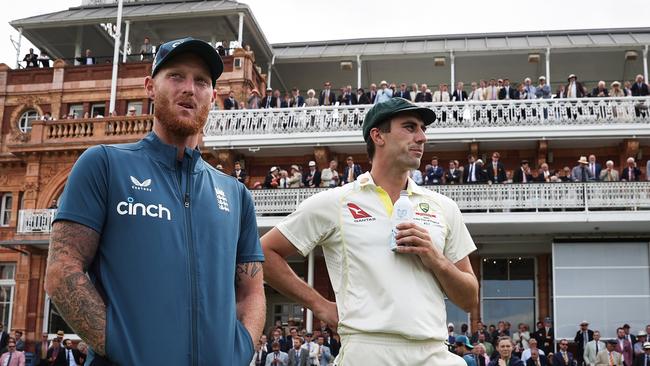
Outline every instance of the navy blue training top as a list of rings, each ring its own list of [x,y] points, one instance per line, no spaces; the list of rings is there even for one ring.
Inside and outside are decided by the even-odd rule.
[[[177,148],[163,143],[153,132],[143,139],[133,144],[95,146],[83,153],[73,168],[61,199],[55,221],[68,220],[88,226],[100,234],[100,244],[89,274],[107,305],[106,350],[108,358],[120,365],[248,365],[253,356],[254,348],[250,335],[236,316],[235,286],[235,264],[263,261],[252,199],[247,189],[236,180],[214,169],[202,159],[199,151],[186,148],[182,162],[177,161]]]

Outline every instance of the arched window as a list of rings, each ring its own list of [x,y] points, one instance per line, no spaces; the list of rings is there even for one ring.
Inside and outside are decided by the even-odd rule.
[[[38,119],[39,117],[38,112],[35,110],[31,109],[26,111],[21,115],[21,116],[19,120],[19,128],[21,132],[26,133],[30,131],[31,131],[32,126],[32,122]]]

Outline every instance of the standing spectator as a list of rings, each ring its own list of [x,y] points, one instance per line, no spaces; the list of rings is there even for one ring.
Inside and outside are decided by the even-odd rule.
[[[380,88],[377,92],[376,99],[375,97],[374,104],[385,102],[391,99],[393,95],[393,91],[389,88],[388,87],[388,83],[384,80],[382,80],[380,84]]]
[[[315,93],[314,89],[309,89],[307,93],[308,98],[305,101],[305,106],[310,107],[315,107],[320,105],[319,103],[319,99],[314,97],[316,93]]]
[[[88,346],[85,342],[81,341],[77,344],[77,349],[79,352],[79,365],[84,365],[87,357],[88,350]]]
[[[43,331],[40,342],[35,342],[35,350],[33,356],[32,362],[32,366],[48,366],[48,359],[47,355],[48,349],[48,333]]]
[[[601,181],[610,182],[620,181],[619,173],[618,171],[614,169],[614,163],[611,159],[606,162],[606,167],[605,169],[601,171],[599,178]]]
[[[586,92],[584,87],[582,83],[577,81],[577,76],[574,74],[570,74],[568,77],[568,83],[566,87],[566,98],[581,98],[585,96]]]
[[[637,342],[634,343],[633,347],[633,351],[635,360],[639,358],[645,358],[644,355],[644,351],[643,346],[646,342],[647,338],[647,334],[644,330],[640,330],[637,334]],[[650,365],[650,362],[647,364]]]
[[[578,363],[578,365],[582,365],[584,360],[584,353],[588,342],[592,341],[594,333],[592,330],[588,329],[589,323],[584,319],[580,324],[580,328],[577,332],[574,338],[574,342],[577,347],[577,352],[575,356]]]
[[[450,161],[449,164],[449,168],[446,173],[445,176],[445,180],[446,184],[459,184],[461,183],[462,175],[462,171],[458,169],[456,164],[455,161]]]
[[[292,90],[292,97],[290,107],[296,108],[297,107],[301,107],[305,105],[305,100],[300,94],[300,92],[298,88],[294,87]]]
[[[507,180],[506,171],[504,165],[500,161],[500,152],[493,152],[491,159],[491,163],[486,166],[487,178],[490,183],[502,183]]]
[[[567,97],[566,92],[566,88],[564,84],[559,84],[558,89],[557,88],[555,97],[559,99],[562,99]]]
[[[7,344],[7,350],[0,358],[0,365],[5,366],[25,366],[25,356],[23,352],[16,350],[16,345],[15,341],[11,340]]]
[[[346,166],[344,169],[343,174],[341,178],[342,185],[353,182],[357,179],[358,176],[362,174],[361,167],[357,164],[355,164],[352,156],[348,156],[346,159]]]
[[[321,92],[319,98],[319,105],[324,106],[334,105],[336,101],[336,97],[334,92],[332,91],[331,90],[331,84],[329,81],[324,83],[324,88]]]
[[[546,82],[546,77],[544,76],[540,76],[539,79],[539,83],[536,89],[535,90],[535,94],[536,98],[541,99],[550,99],[551,97],[551,88]]]
[[[522,99],[537,99],[536,95],[537,91],[535,87],[532,84],[532,80],[528,77],[527,76],[524,80],[524,89],[526,94],[526,98],[519,98]]]
[[[649,181],[650,181],[650,160],[648,160],[646,164],[646,180]],[[650,329],[650,326],[649,327]],[[647,333],[647,330],[646,331]]]
[[[23,339],[22,340],[23,332],[19,330],[14,331],[15,337],[14,339],[16,344],[16,350],[22,352],[24,352],[25,348],[25,343]]]
[[[342,93],[339,99],[339,104],[342,105],[355,105],[358,103],[357,96],[356,94],[352,93],[352,89],[351,85],[349,85],[345,88],[341,88],[342,92]]]
[[[251,362],[250,366],[265,366],[266,360],[267,355],[269,350],[267,340],[267,336],[264,334],[262,334],[259,339],[257,344],[255,347],[255,351],[253,359]]]
[[[337,166],[338,164],[336,160],[331,160],[328,168],[323,169],[321,172],[321,187],[325,187],[330,188],[334,187],[339,186],[340,182],[339,175],[337,171]]]
[[[265,92],[265,96],[262,99],[261,104],[261,108],[267,109],[271,108],[275,108],[275,101],[273,97],[273,89],[269,87],[267,87]]]
[[[513,355],[513,346],[512,341],[508,336],[504,336],[499,338],[497,342],[497,346],[498,356],[492,360],[489,364],[489,366],[524,366],[524,363],[518,357]]]
[[[465,362],[468,366],[478,366],[475,357],[471,351],[474,347],[471,344],[466,336],[462,335],[456,337],[454,344],[455,346],[455,352],[458,356],[462,357]]]
[[[370,100],[368,96],[361,87],[357,91],[356,97],[357,97],[358,104],[364,105],[371,104]]]
[[[292,339],[293,347],[289,350],[288,355],[289,360],[288,362],[288,366],[308,366],[308,356],[309,352],[302,348],[302,340],[299,336]]]
[[[261,108],[262,104],[262,100],[261,100],[259,91],[257,89],[253,89],[251,92],[249,97],[247,101],[247,108],[250,109],[257,109]]]
[[[141,60],[151,60],[153,59],[154,49],[153,51],[153,46],[150,42],[150,38],[145,36],[143,40],[143,42],[140,48],[140,52]]]
[[[300,188],[302,184],[302,174],[299,166],[295,164],[291,166],[291,176],[288,181],[289,184],[289,188]]]
[[[64,349],[61,344],[61,341],[57,338],[52,339],[50,348],[48,350],[47,356],[49,365],[57,365],[57,360],[61,360],[60,355],[62,356],[64,362],[65,360]]]
[[[485,335],[486,339],[489,339],[489,334],[485,329],[484,324],[480,321],[478,321],[476,325],[476,331],[472,334],[470,338],[470,342],[473,344],[477,343],[477,342],[481,343],[483,342],[479,342],[479,336],[481,333]],[[451,169],[452,163],[455,163],[452,161],[450,161],[450,171]]]
[[[317,169],[316,162],[312,160],[313,161],[309,161],[308,166],[309,171],[307,173],[303,178],[303,183],[304,187],[313,188],[319,187],[321,182],[321,172]]]
[[[395,92],[393,95],[393,97],[400,97],[409,100],[411,100],[411,95],[409,91],[408,92],[407,87],[405,83],[401,83],[400,86],[400,90]]]
[[[85,50],[85,55],[80,57],[77,57],[76,60],[82,65],[92,65],[96,64],[96,58],[92,56],[92,52],[89,48]]]
[[[523,351],[530,348],[529,343],[531,336],[527,325],[523,323],[518,323],[518,331],[513,334],[513,341],[515,345],[515,351],[514,349],[515,354],[522,355]]]
[[[521,357],[522,361],[527,362],[528,359],[532,357],[533,352],[536,352],[538,355],[545,356],[545,352],[542,350],[538,348],[538,343],[537,339],[533,337],[534,338],[530,338],[528,343],[529,347],[529,348],[524,350],[522,353]]]
[[[549,354],[553,350],[554,338],[554,330],[552,327],[552,323],[551,319],[547,317],[544,321],[541,327],[536,331],[535,336],[537,339],[539,348],[543,350],[545,354]]]
[[[584,363],[588,366],[595,366],[598,354],[602,351],[606,349],[606,346],[604,342],[600,341],[600,332],[597,330],[593,332],[593,340],[587,343],[584,348],[583,359]]]
[[[649,91],[648,86],[644,81],[644,76],[640,74],[638,75],[637,75],[635,79],[635,83],[631,86],[630,90],[632,96],[646,96],[650,94]]]
[[[38,57],[38,60],[43,68],[47,68],[50,67],[50,58],[46,51],[41,51]]]
[[[522,160],[520,164],[520,168],[516,170],[515,171],[513,175],[513,183],[529,183],[533,181],[533,178],[531,173],[531,169],[530,169],[528,160]]]
[[[638,356],[635,360],[633,366],[645,366],[650,365],[650,342],[644,342],[643,346],[643,353]]]
[[[431,93],[428,91],[428,87],[427,84],[422,84],[420,88],[420,92],[417,93],[415,98],[415,102],[420,103],[428,102],[432,102],[433,100]]]
[[[412,102],[416,102],[416,99],[419,92],[419,88],[417,83],[414,83],[411,85],[410,96]]]
[[[615,81],[611,83],[611,89],[610,96],[613,97],[621,98],[626,96],[624,90],[623,90],[619,87],[621,86],[620,82],[616,81]]]
[[[552,364],[556,366],[558,365],[565,366],[574,366],[574,358],[572,353],[568,351],[568,342],[565,338],[559,341],[560,350],[554,354]]]
[[[273,342],[271,347],[273,351],[267,355],[266,359],[265,366],[288,366],[289,361],[288,354],[280,350],[280,342]]]
[[[9,335],[5,329],[4,330],[4,326],[1,322],[0,325],[0,350],[2,349],[6,349],[7,344],[9,339]]]
[[[590,174],[590,175],[594,177],[594,181],[599,179],[602,168],[600,164],[596,161],[596,157],[594,154],[590,154],[588,158],[588,167]]]
[[[80,365],[80,352],[76,349],[73,348],[72,340],[66,338],[63,342],[64,347],[59,353],[55,361],[54,366],[65,366]]]
[[[623,361],[626,365],[631,364],[633,360],[633,350],[631,342],[627,338],[623,326],[616,329],[617,334],[615,350],[622,355]]]
[[[464,167],[463,172],[463,182],[468,184],[477,183],[480,177],[480,172],[477,171],[477,168],[475,158],[473,155],[468,155],[468,164]]]
[[[467,100],[468,99],[467,94],[463,89],[464,87],[464,83],[462,82],[458,82],[452,96],[451,100],[457,102],[462,102]]]
[[[319,361],[318,365],[321,366],[328,366],[328,365],[332,359],[332,357],[331,350],[324,343],[324,339],[323,335],[319,335],[317,338],[318,350],[318,361]]]
[[[448,85],[445,83],[440,83],[439,86],[438,90],[433,94],[433,101],[436,102],[448,102],[452,99],[448,91]]]
[[[23,60],[26,64],[26,68],[38,67],[38,55],[35,53],[33,48],[30,48],[28,53],[24,56]]]
[[[613,339],[609,339],[606,343],[606,349],[599,352],[597,356],[595,366],[624,366],[623,355],[615,350],[617,343],[617,341]]]
[[[528,99],[528,95],[527,92],[523,83],[522,83],[518,85],[515,92],[515,99]]]
[[[278,188],[283,189],[291,188],[289,186],[289,178],[288,173],[286,170],[282,169],[280,171],[280,177],[278,181]]]
[[[452,345],[455,343],[454,324],[452,323],[448,323],[447,329],[448,331],[448,335],[447,342],[448,344]]]
[[[282,101],[281,106],[283,108],[288,108],[292,106],[293,100],[292,94],[288,92],[286,92]]]
[[[482,88],[484,84],[484,80],[481,80],[481,88],[477,88],[477,83],[475,82],[471,82],[471,90],[468,96],[468,99],[472,101],[479,101],[483,100],[483,97]]]
[[[377,93],[377,87],[375,83],[372,83],[369,88],[369,91],[367,92],[367,96],[370,103],[368,104],[374,104],[375,102],[376,97]]]
[[[272,108],[287,108],[288,104],[286,103],[285,99],[282,98],[281,92],[277,89],[273,92],[273,99],[272,104],[273,104]]]
[[[590,96],[593,97],[609,97],[609,94],[605,81],[600,81],[598,82],[597,87],[593,88],[593,89]]]
[[[631,334],[630,331],[630,325],[626,323],[627,324],[624,324],[622,328],[623,328],[625,334],[625,338],[629,341],[633,349],[633,347],[637,340],[635,335]]]
[[[274,166],[270,168],[269,173],[268,173],[262,186],[267,189],[273,189],[278,188],[279,182],[279,169],[275,166]]]
[[[547,163],[542,163],[542,164],[538,172],[538,175],[535,180],[538,182],[547,182],[547,183],[552,181],[554,174],[554,172],[550,171]]]
[[[495,100],[499,99],[499,89],[496,84],[496,80],[495,79],[491,79],[490,78],[488,87],[484,89],[484,100]]]
[[[438,157],[434,156],[431,161],[431,165],[430,169],[426,171],[426,174],[424,178],[424,185],[438,185],[443,183],[444,172],[443,168],[439,166],[438,161]]]
[[[501,100],[505,100],[516,99],[516,95],[515,90],[511,87],[510,82],[508,78],[503,79],[503,86],[504,87],[499,90],[498,99]]]
[[[330,329],[326,327],[327,328],[321,329],[321,333],[324,339],[324,345],[328,347],[330,350],[333,357],[337,357],[340,349],[340,344],[336,339],[331,336],[331,331]]]
[[[632,95],[631,86],[632,88],[632,83],[629,81],[625,81],[623,85],[623,89],[625,94],[625,96],[631,97]]]
[[[224,110],[238,110],[239,108],[239,104],[235,98],[234,97],[234,91],[230,90],[228,97],[224,101]]]
[[[587,167],[589,163],[585,156],[581,156],[578,161],[578,165],[573,168],[571,172],[571,177],[572,181],[577,182],[582,182],[593,181],[594,177],[591,172]]]
[[[621,181],[639,181],[640,179],[641,172],[637,166],[633,157],[629,157],[626,162],[627,165],[625,169],[622,171],[621,176]]]

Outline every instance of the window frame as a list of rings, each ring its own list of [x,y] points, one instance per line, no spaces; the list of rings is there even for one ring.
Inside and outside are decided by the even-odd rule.
[[[9,265],[13,266],[13,278],[9,279],[0,279],[0,286],[5,286],[10,287],[9,299],[8,304],[8,312],[7,316],[6,323],[4,323],[6,331],[8,332],[13,328],[11,328],[13,317],[13,308],[15,297],[15,292],[16,282],[15,280],[17,267],[15,262],[0,262],[0,265]],[[5,319],[1,317],[3,315],[0,315],[0,321],[5,322]]]
[[[40,119],[39,113],[35,108],[31,108],[24,111],[20,116],[18,120],[18,127],[19,131],[23,133],[27,133],[31,132],[32,128],[32,123]],[[33,116],[31,115],[33,112]]]
[[[90,116],[91,118],[95,118],[95,108],[102,108],[103,110],[104,111],[100,114],[105,117],[106,115],[106,106],[105,102],[98,102],[96,103],[92,103],[90,107]]]
[[[9,227],[11,222],[12,217],[12,213],[13,197],[12,193],[4,192],[0,194],[0,227]],[[5,216],[8,218],[5,220]],[[6,203],[9,202],[9,204]]]

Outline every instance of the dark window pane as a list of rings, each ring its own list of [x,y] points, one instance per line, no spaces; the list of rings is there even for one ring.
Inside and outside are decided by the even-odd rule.
[[[508,280],[508,259],[488,259],[483,261],[483,279],[490,280]]]
[[[448,299],[445,299],[447,318],[447,323],[453,323],[455,326],[455,332],[460,333],[462,323],[469,324],[468,319],[468,313],[467,313]]]
[[[55,305],[50,302],[49,317],[48,333],[55,333],[60,330],[63,330],[67,334],[73,334],[75,333],[67,324],[61,316],[55,306]]]
[[[535,267],[533,258],[513,258],[509,260],[510,272],[510,279],[515,280],[523,279],[525,280],[534,279],[535,273]]]

